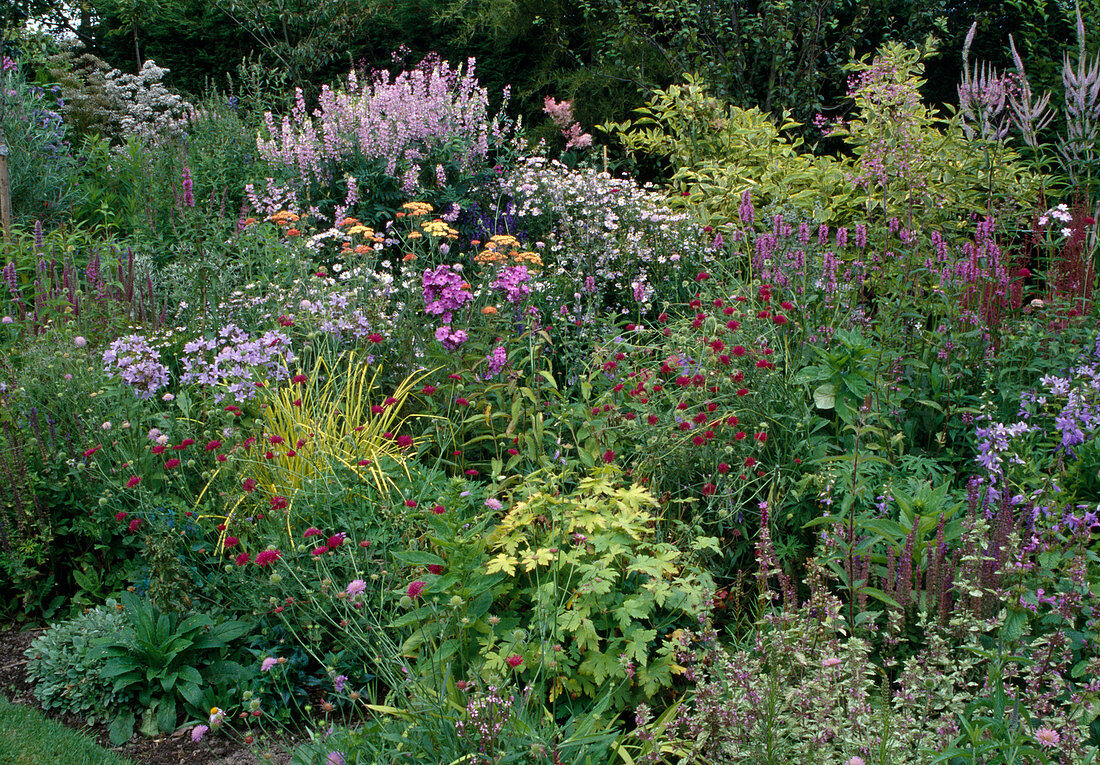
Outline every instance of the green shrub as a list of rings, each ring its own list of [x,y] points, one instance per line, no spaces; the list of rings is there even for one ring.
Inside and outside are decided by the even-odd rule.
[[[122,629],[126,621],[121,605],[109,599],[107,604],[89,610],[71,619],[54,623],[49,629],[35,639],[25,653],[28,659],[26,671],[28,681],[32,683],[34,695],[47,711],[57,710],[81,716],[90,721],[112,714],[133,700],[133,695],[125,691],[115,691],[112,682],[100,676],[105,660],[94,655],[93,647],[98,640],[112,637]]]
[[[53,221],[60,219],[79,193],[72,182],[74,165],[61,116],[55,110],[53,100],[42,88],[28,83],[11,59],[4,57],[0,69],[0,142],[6,143],[13,217],[17,224],[30,225],[36,220]]]
[[[700,207],[711,223],[738,220],[742,193],[750,191],[765,212],[794,211],[819,222],[830,221],[843,225],[860,220],[898,217],[912,229],[916,221],[961,234],[969,213],[1019,209],[1035,200],[1038,179],[1022,167],[1016,152],[1000,144],[968,141],[958,118],[944,119],[920,101],[924,58],[928,51],[889,43],[870,61],[852,62],[854,114],[826,128],[829,136],[843,138],[850,156],[815,156],[802,150],[802,141],[783,134],[799,125],[786,117],[778,128],[764,112],[730,106],[709,94],[706,84],[692,78],[653,95],[634,121],[603,126],[629,150],[666,158],[673,168],[672,182],[684,195],[684,202]]]
[[[555,478],[529,484],[522,498],[484,538],[486,545],[471,571],[468,551],[479,546],[446,544],[447,519],[431,515],[427,520],[439,529],[438,554],[426,551],[396,557],[440,572],[410,585],[411,609],[394,625],[413,629],[401,652],[442,663],[455,651],[465,651],[474,675],[487,682],[514,675],[518,682],[539,682],[551,703],[560,696],[595,699],[608,692],[613,709],[621,709],[630,698],[651,697],[670,687],[676,672],[672,631],[691,623],[714,588],[709,574],[692,564],[689,553],[659,539],[655,531],[657,498],[640,485],[622,486],[621,471],[610,465],[595,469],[567,494]],[[715,540],[699,539],[695,549],[714,544]],[[463,565],[454,571],[451,556]],[[476,646],[476,659],[467,653]]]

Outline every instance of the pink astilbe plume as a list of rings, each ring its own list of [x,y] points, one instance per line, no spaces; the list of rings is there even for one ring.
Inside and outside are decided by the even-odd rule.
[[[548,95],[544,100],[544,111],[561,131],[566,140],[566,150],[577,148],[586,148],[592,145],[592,138],[591,134],[583,132],[583,128],[574,120],[573,102],[569,100],[558,102]]]

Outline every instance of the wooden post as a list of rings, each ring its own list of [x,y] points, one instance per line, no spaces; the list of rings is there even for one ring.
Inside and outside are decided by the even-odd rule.
[[[10,189],[10,179],[7,160],[9,151],[3,131],[0,131],[0,225],[3,229],[3,237],[5,242],[10,242],[12,223],[12,209]]]

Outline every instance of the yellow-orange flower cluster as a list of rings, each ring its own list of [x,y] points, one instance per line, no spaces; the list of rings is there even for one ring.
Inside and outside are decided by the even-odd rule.
[[[491,237],[489,241],[485,243],[484,249],[474,257],[475,262],[484,263],[501,263],[508,262],[536,267],[543,266],[541,258],[538,254],[530,251],[519,251],[520,243],[513,235],[499,234]]]
[[[441,219],[437,218],[436,219],[422,223],[421,228],[429,235],[435,237],[444,237],[448,239],[457,239],[458,232]]]
[[[415,201],[402,204],[404,214],[398,212],[398,216],[402,217],[405,215],[412,217],[416,217],[434,212],[434,208],[429,204],[424,202]]]
[[[280,210],[267,218],[267,220],[274,222],[281,227],[289,225],[291,223],[299,221],[300,217],[295,213],[285,210]]]

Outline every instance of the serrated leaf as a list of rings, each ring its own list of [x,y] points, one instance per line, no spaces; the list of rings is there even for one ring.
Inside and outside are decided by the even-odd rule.
[[[514,576],[518,559],[515,558],[505,553],[501,553],[490,560],[487,566],[486,573],[491,574],[501,572],[510,577]]]
[[[818,409],[826,410],[830,410],[835,407],[836,397],[836,391],[834,383],[825,383],[816,388],[813,393],[813,397],[815,405]]]

